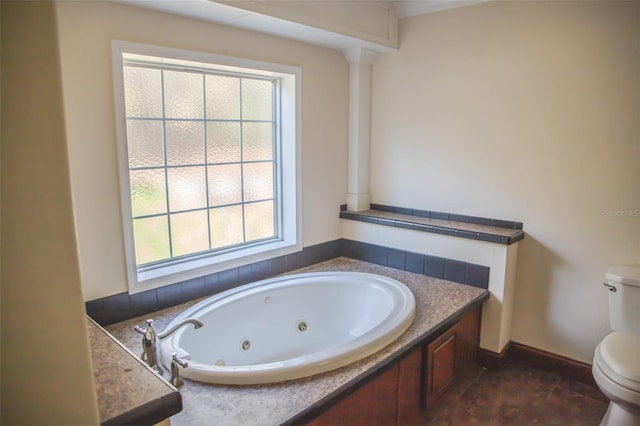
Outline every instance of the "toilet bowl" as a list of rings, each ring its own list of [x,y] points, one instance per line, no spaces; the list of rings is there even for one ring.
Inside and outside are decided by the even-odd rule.
[[[606,336],[595,349],[592,370],[594,380],[600,389],[610,400],[609,407],[601,422],[601,426],[640,426],[640,265],[624,265],[622,266],[613,266],[607,271],[604,286],[608,289],[609,315],[609,321],[613,332]]]
[[[640,336],[621,332],[612,332],[596,347],[592,368],[593,376],[596,383],[601,390],[610,401],[609,407],[602,421],[600,426],[640,426]]]

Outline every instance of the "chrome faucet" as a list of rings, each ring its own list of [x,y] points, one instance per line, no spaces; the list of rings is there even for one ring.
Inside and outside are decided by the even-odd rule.
[[[142,340],[142,350],[141,359],[146,362],[149,366],[162,376],[163,372],[157,361],[157,334],[152,324],[154,320],[150,319],[146,319],[147,326],[146,330],[136,325],[134,328],[135,331],[143,335]]]
[[[204,325],[201,321],[193,318],[188,318],[179,323],[171,328],[162,332],[157,335],[158,339],[163,339],[174,333],[178,329],[183,326],[189,324],[193,324],[195,329],[198,329]]]
[[[147,327],[145,330],[138,326],[133,327],[135,331],[143,335],[142,340],[142,347],[143,351],[140,358],[147,363],[154,371],[161,375],[164,373],[160,364],[158,350],[158,342],[172,334],[184,325],[192,324],[196,330],[204,325],[202,322],[196,319],[190,318],[179,323],[171,328],[160,333],[157,332],[153,326],[154,319],[146,319]]]

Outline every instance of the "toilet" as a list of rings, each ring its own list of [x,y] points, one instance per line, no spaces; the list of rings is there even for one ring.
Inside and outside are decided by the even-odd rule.
[[[608,409],[600,424],[602,426],[640,426],[640,266],[613,266],[607,271],[604,285],[608,288],[610,326],[614,331],[605,337],[596,348],[592,368],[594,380],[600,389],[610,401]]]

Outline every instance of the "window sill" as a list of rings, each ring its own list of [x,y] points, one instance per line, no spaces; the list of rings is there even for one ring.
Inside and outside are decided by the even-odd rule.
[[[239,251],[231,251],[227,253],[195,259],[188,259],[182,263],[172,264],[145,271],[136,272],[137,281],[130,286],[129,293],[133,294],[160,287],[245,265],[251,264],[300,251],[302,248],[300,242],[276,240],[274,241],[245,248]]]

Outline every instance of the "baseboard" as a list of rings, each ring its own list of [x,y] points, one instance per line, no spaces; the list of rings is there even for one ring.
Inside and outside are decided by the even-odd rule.
[[[595,382],[592,375],[591,364],[586,363],[522,344],[514,342],[511,342],[507,358],[520,361],[535,368],[551,370],[566,378],[595,386]]]
[[[504,364],[510,360],[517,361],[539,369],[556,372],[558,374],[569,379],[596,386],[593,378],[590,364],[579,361],[522,344],[514,342],[510,342],[501,353],[494,352],[480,348],[477,359],[480,366],[490,369],[494,369],[501,368]]]
[[[498,353],[480,348],[479,348],[477,356],[477,360],[480,366],[484,367],[488,369],[497,369],[501,368],[504,364],[507,354],[511,346],[511,342],[510,341],[500,353]]]

